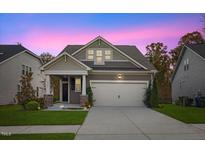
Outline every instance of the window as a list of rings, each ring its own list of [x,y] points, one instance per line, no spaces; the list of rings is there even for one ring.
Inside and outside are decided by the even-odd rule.
[[[186,69],[189,70],[189,59],[187,57],[187,61],[186,66],[187,64],[186,68],[187,67]]]
[[[17,86],[17,94],[21,93],[21,85],[19,83]]]
[[[22,75],[27,75],[32,72],[32,68],[28,66],[22,65]]]
[[[109,50],[105,50],[105,60],[111,60],[111,51]]]
[[[25,65],[22,65],[22,75],[25,75]]]
[[[81,92],[81,78],[75,78],[75,92]]]
[[[87,59],[89,60],[93,60],[94,58],[94,51],[92,50],[88,50],[87,55]]]
[[[95,63],[98,64],[103,64],[103,57],[102,50],[96,50],[96,59]]]
[[[187,71],[189,68],[189,60],[188,57],[185,61],[184,59],[184,71]]]
[[[39,97],[39,87],[37,85],[36,90],[36,96]]]

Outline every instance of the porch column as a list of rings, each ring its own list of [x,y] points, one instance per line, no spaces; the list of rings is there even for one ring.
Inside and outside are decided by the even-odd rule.
[[[60,100],[58,101],[62,102],[62,79],[60,77],[59,84],[59,94],[60,92],[59,96]]]
[[[50,75],[46,75],[46,83],[45,81],[46,85],[46,94],[49,95],[51,94],[51,91],[50,87],[51,89],[50,84]]]
[[[86,75],[83,75],[82,78],[82,95],[85,96],[86,94]]]

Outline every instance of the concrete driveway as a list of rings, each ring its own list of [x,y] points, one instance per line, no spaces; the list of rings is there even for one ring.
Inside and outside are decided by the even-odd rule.
[[[94,139],[98,140],[107,139],[119,140],[126,139],[136,139],[134,140],[143,139],[205,139],[205,130],[190,124],[186,124],[169,117],[157,112],[147,108],[143,107],[93,107],[89,112],[87,117],[84,123],[80,128],[77,133],[76,139],[83,139],[87,140],[91,139],[94,140]]]

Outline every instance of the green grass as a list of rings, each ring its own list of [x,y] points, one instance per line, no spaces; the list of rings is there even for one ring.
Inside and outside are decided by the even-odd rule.
[[[6,136],[0,135],[0,140],[73,140],[75,136],[75,134],[73,133],[49,133],[45,134],[11,134],[10,136]]]
[[[85,111],[24,111],[20,105],[6,105],[4,106],[0,106],[0,126],[22,125],[78,125],[82,124],[87,114],[87,112]]]
[[[156,111],[160,112],[176,119],[186,123],[205,123],[205,108],[188,107],[176,106],[178,105],[170,104],[163,104],[161,108],[155,108]]]

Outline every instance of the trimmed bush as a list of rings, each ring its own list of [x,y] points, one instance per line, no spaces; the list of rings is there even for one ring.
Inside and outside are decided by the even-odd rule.
[[[86,92],[88,96],[88,101],[90,106],[93,106],[93,93],[91,87],[88,87],[86,91]]]
[[[145,96],[144,99],[144,104],[149,108],[151,108],[150,97],[151,99],[151,85],[149,82],[149,85],[147,89],[146,90]]]
[[[35,101],[31,101],[29,102],[25,105],[26,109],[27,110],[31,111],[38,110],[39,106],[38,102]]]
[[[159,99],[157,85],[156,77],[155,76],[153,83],[153,85],[150,99],[151,107],[155,108],[158,107],[159,107]]]

